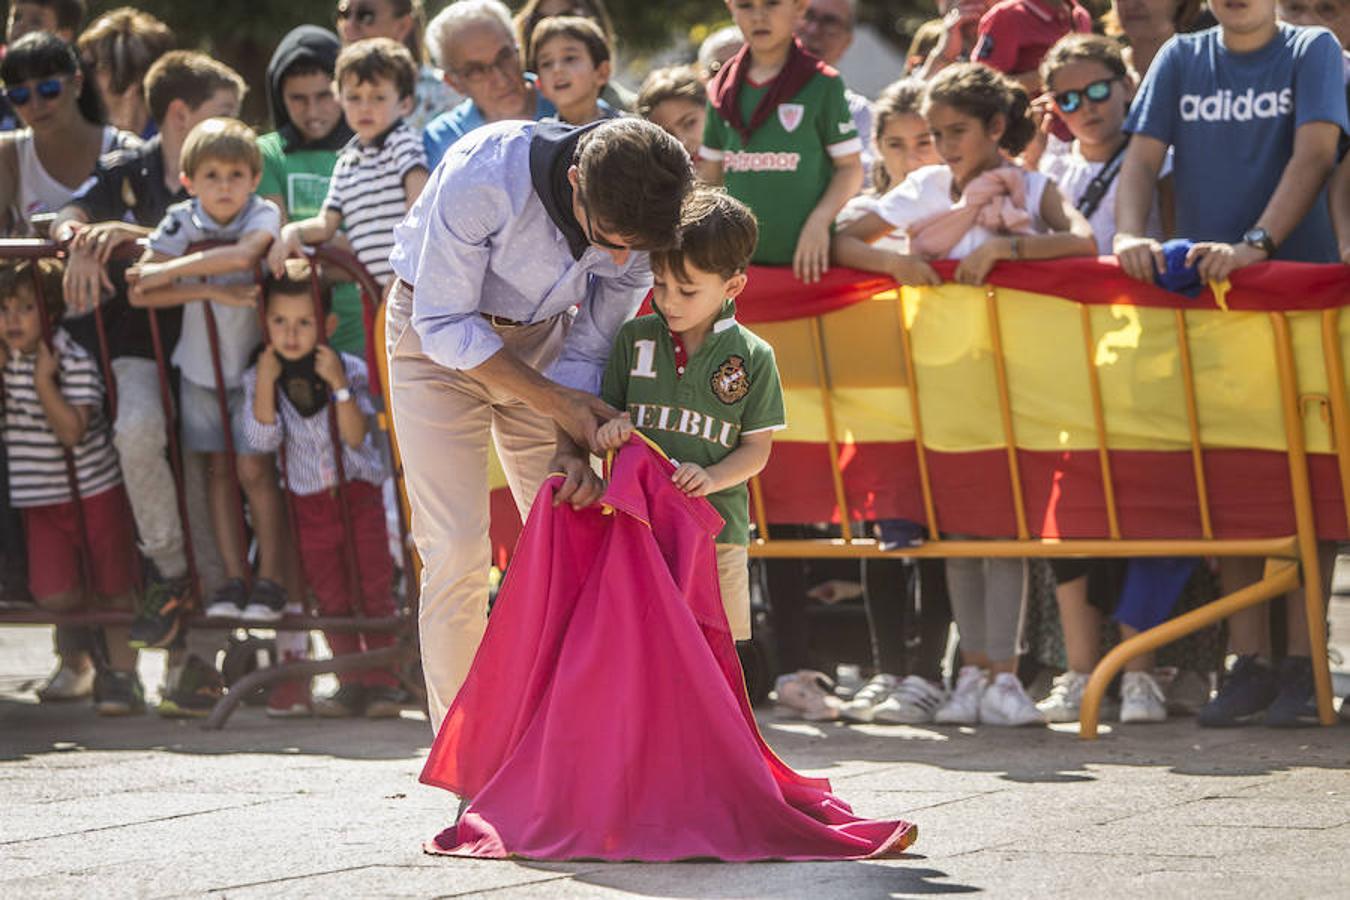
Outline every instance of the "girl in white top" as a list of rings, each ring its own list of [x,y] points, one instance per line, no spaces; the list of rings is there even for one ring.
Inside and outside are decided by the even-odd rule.
[[[1040,172],[1050,178],[1091,224],[1099,255],[1111,255],[1115,227],[1115,201],[1119,180],[1118,176],[1129,136],[1124,131],[1124,120],[1136,87],[1117,42],[1099,35],[1069,34],[1050,48],[1040,67],[1049,100],[1074,137],[1063,153],[1042,155],[1039,166]],[[1173,222],[1170,154],[1162,169],[1147,225],[1147,236],[1159,239],[1171,232]]]
[[[960,260],[954,277],[961,283],[981,284],[998,261],[1096,254],[1096,245],[1089,226],[1045,176],[1013,167],[1004,154],[1018,154],[1034,133],[1027,95],[1017,83],[981,64],[959,64],[944,69],[928,86],[923,112],[944,164],[918,169],[883,197],[877,209],[835,235],[834,258],[838,264],[888,273],[904,284],[937,285],[941,280],[927,260],[946,257]],[[961,668],[954,691],[935,713],[936,722],[957,724],[1026,725],[1045,721],[1016,677],[1027,578],[1025,560],[948,559],[945,565],[953,611],[961,638]],[[912,250],[907,255],[881,251],[870,245],[896,228],[908,231]]]
[[[917,169],[940,162],[928,125],[921,113],[925,87],[923,82],[913,78],[904,78],[893,83],[886,88],[873,106],[874,118],[872,141],[878,164],[872,166],[872,188],[850,200],[836,219],[836,229],[842,228],[877,210],[881,197]],[[872,244],[873,248],[900,253],[908,253],[908,236],[902,231],[896,230],[883,235]]]
[[[102,153],[134,143],[135,137],[102,124],[102,108],[95,87],[83,77],[74,48],[50,33],[32,32],[10,46],[0,67],[6,95],[25,128],[0,136],[0,215],[4,215],[3,233],[24,236],[34,234],[33,217],[54,213],[67,204],[80,186],[91,176]]]

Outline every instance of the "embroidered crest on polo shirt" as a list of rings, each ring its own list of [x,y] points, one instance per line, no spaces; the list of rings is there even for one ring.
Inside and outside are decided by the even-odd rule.
[[[731,355],[723,362],[712,375],[710,385],[713,392],[720,401],[728,405],[736,403],[748,394],[750,383],[743,358],[737,355]]]
[[[785,130],[790,133],[796,130],[804,118],[804,105],[797,103],[782,103],[777,108],[778,119]]]

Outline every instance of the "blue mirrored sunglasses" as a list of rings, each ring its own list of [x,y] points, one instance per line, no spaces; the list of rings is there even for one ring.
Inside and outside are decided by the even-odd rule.
[[[1104,101],[1110,96],[1113,79],[1103,79],[1090,84],[1081,90],[1070,90],[1054,94],[1054,99],[1061,112],[1068,113],[1074,113],[1082,106],[1084,99],[1099,103]]]
[[[44,99],[50,100],[59,97],[64,87],[62,79],[53,77],[37,82],[35,89],[37,94]],[[25,106],[32,98],[34,89],[22,84],[5,89],[4,93],[6,98],[13,106],[18,107]]]

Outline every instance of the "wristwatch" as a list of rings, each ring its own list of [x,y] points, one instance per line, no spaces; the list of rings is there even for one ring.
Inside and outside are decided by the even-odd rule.
[[[344,387],[334,391],[333,396],[336,403],[344,403],[350,401],[352,398],[352,394],[349,388]]]
[[[1243,235],[1242,240],[1246,244],[1263,251],[1268,259],[1273,258],[1276,246],[1268,231],[1264,227],[1257,226],[1250,229]]]

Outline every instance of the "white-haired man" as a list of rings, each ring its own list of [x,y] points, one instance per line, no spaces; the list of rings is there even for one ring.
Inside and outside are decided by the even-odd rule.
[[[429,122],[422,135],[429,166],[434,167],[454,143],[469,132],[487,123],[511,119],[538,120],[556,113],[555,107],[538,92],[533,76],[523,71],[508,8],[498,0],[458,0],[441,11],[427,27],[426,36],[428,47],[436,64],[443,69],[447,83],[468,99]]]

